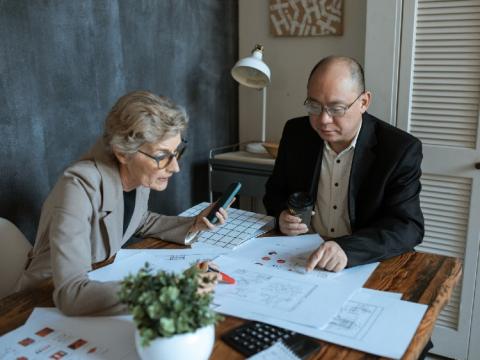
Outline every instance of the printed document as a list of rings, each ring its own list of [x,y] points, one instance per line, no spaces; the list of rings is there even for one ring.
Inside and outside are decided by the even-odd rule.
[[[351,269],[340,278],[327,278],[309,277],[302,274],[256,265],[251,263],[233,253],[228,256],[220,256],[215,261],[221,270],[236,280],[236,285],[219,283],[216,290],[214,302],[219,312],[244,318],[244,314],[252,312],[315,328],[322,328],[340,310],[341,306],[366,280],[378,264],[365,265]]]

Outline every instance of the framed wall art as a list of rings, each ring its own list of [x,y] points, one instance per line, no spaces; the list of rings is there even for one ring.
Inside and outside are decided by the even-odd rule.
[[[269,7],[270,29],[271,33],[275,36],[294,36],[298,37],[330,35],[342,35],[343,31],[343,0],[270,0]]]

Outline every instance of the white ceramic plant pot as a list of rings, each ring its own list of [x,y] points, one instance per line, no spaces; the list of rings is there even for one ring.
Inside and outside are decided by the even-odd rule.
[[[176,335],[168,338],[157,338],[149,343],[148,347],[142,347],[138,330],[135,331],[135,340],[137,352],[142,360],[207,360],[211,353],[215,339],[215,334],[214,325],[210,325],[199,329],[196,332]]]

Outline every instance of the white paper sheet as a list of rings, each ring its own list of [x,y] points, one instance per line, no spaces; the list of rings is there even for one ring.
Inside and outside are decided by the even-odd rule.
[[[309,235],[289,236],[265,237],[256,239],[235,250],[235,257],[244,259],[252,264],[284,271],[295,272],[302,274],[307,274],[309,277],[330,279],[338,276],[343,273],[337,273],[316,269],[312,272],[306,273],[305,269],[308,258],[312,252],[320,246],[324,241],[318,234],[307,234]]]
[[[194,248],[174,249],[122,249],[117,252],[115,259],[115,261],[120,261],[137,254],[144,252],[161,260],[171,261],[184,259],[188,257],[196,256],[200,259],[205,258],[203,259],[210,260],[222,254],[227,254],[233,250],[201,244],[201,245]]]
[[[134,343],[134,326],[130,316],[104,317],[69,317],[62,315],[56,308],[36,308],[25,325],[5,335],[0,338],[0,359],[18,359],[24,357],[28,359],[97,359],[117,360],[138,359]]]
[[[273,317],[306,326],[321,328],[338,312],[342,305],[352,294],[356,289],[360,288],[378,264],[366,265],[350,269],[343,274],[341,280],[310,277],[294,272],[282,271],[274,268],[262,267],[252,264],[240,257],[232,258],[235,252],[228,256],[220,256],[215,261],[221,270],[236,280],[236,285],[218,284],[216,289],[214,303],[218,306],[217,311],[240,317],[245,313],[253,312],[269,317]],[[321,311],[312,311],[312,309],[321,309]]]
[[[228,315],[232,315],[247,319],[265,322],[316,338],[369,353],[390,358],[400,359],[406,350],[428,306],[420,304],[399,300],[399,295],[395,293],[384,292],[362,288],[356,291],[324,329],[317,329],[276,318],[264,316],[254,312],[244,312],[242,316],[223,312]]]
[[[254,312],[245,312],[242,316],[232,314],[239,317],[266,322],[316,338],[377,355],[392,358],[401,358],[409,344],[428,306],[399,300],[400,294],[362,288],[355,292],[338,313],[323,330],[296,324],[280,319],[270,318]],[[33,311],[25,326],[5,335],[0,338],[0,358],[7,359],[5,350],[14,346],[18,341],[47,326],[69,332],[68,336],[79,337],[89,340],[94,338],[94,343],[98,345],[98,352],[107,350],[118,359],[137,359],[133,338],[134,326],[130,316],[98,317],[66,317],[54,308],[38,308]]]
[[[248,358],[248,360],[300,360],[299,356],[298,358],[291,350],[289,350],[280,340],[273,345],[266,349]]]
[[[137,273],[145,264],[147,261],[151,266],[155,272],[158,268],[155,263],[155,258],[143,252],[137,254],[120,261],[116,261],[111,264],[90,272],[88,274],[89,279],[95,281],[120,281],[128,275]]]
[[[378,355],[395,358],[401,357],[409,343],[426,309],[426,306],[399,300],[400,294],[382,292],[360,288],[375,269],[378,263],[359,266],[345,270],[338,274],[323,273],[317,270],[307,274],[302,273],[302,255],[313,251],[322,241],[318,235],[305,235],[307,236],[266,238],[257,239],[241,248],[214,259],[221,270],[237,280],[237,285],[218,284],[215,296],[215,307],[217,311],[229,315],[266,322],[334,343]],[[92,279],[103,280],[120,280],[130,272],[136,272],[147,261],[151,263],[153,268],[174,271],[182,271],[197,259],[205,259],[205,249],[199,252],[201,248],[195,249],[173,250],[145,250],[123,256],[112,265],[90,273]],[[266,251],[278,266],[256,264]]]
[[[230,252],[228,249],[205,247],[200,247],[197,249],[156,249],[148,250],[142,249],[124,250],[120,250],[117,254],[116,260],[112,264],[90,272],[88,275],[90,280],[103,281],[119,281],[129,274],[134,274],[148,262],[150,266],[155,272],[161,270],[179,273],[183,271],[199,261],[211,260],[222,254]]]

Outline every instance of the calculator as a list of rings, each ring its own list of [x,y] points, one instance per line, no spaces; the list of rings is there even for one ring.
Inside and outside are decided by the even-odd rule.
[[[251,321],[232,330],[222,336],[222,340],[230,346],[242,354],[248,357],[253,355],[269,347],[280,340],[298,356],[302,359],[308,359],[309,355],[320,348],[320,345],[308,337],[289,330],[267,324],[261,322]]]

